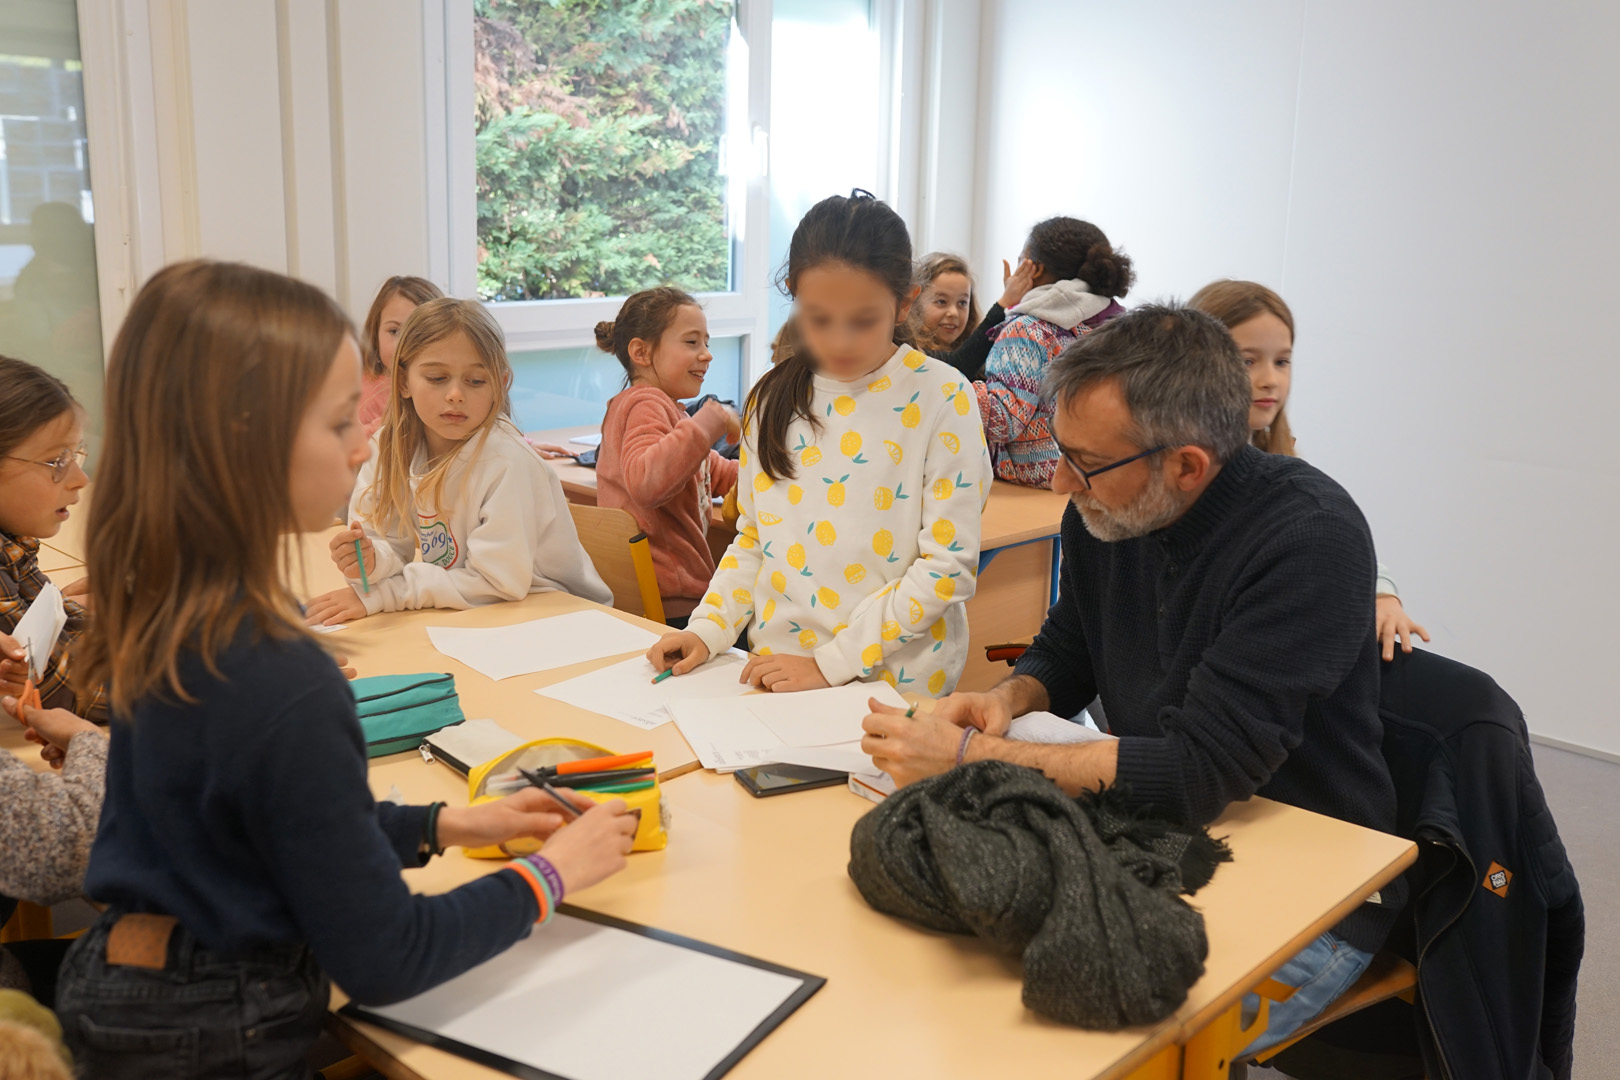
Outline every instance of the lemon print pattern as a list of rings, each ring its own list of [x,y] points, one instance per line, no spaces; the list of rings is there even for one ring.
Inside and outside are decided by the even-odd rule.
[[[741,529],[733,546],[721,559],[690,626],[714,651],[731,646],[738,627],[750,624],[756,654],[813,655],[831,682],[881,678],[904,692],[936,694],[950,692],[966,660],[969,639],[962,604],[974,592],[981,500],[993,474],[983,447],[974,389],[961,375],[908,348],[896,351],[883,368],[856,382],[815,386],[807,415],[794,419],[783,439],[791,475],[768,477],[752,435],[745,459],[739,458]]]
[[[898,557],[893,554],[894,537],[892,533],[885,529],[880,529],[873,534],[873,549],[874,553],[884,558],[886,562],[891,563],[898,561]]]
[[[824,477],[823,481],[828,485],[827,494],[827,501],[831,507],[842,507],[846,498],[846,485],[850,474],[845,474],[836,481],[829,477]]]
[[[905,428],[914,429],[919,426],[921,419],[921,410],[917,403],[917,399],[920,395],[920,391],[913,394],[906,405],[894,408],[893,411],[900,414],[901,423]]]

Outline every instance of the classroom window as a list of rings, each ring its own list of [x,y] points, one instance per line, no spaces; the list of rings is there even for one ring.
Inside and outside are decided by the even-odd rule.
[[[858,187],[885,196],[881,180],[881,46],[872,0],[777,0],[773,3],[770,124],[771,128],[769,205],[771,266],[784,266],[792,232],[802,216],[819,200]],[[774,334],[786,319],[792,303],[780,290],[771,290],[769,331]]]
[[[87,435],[93,449],[99,437],[103,375],[102,334],[92,225],[94,218],[86,144],[83,85],[75,4],[0,5],[0,144],[0,353],[36,364],[63,379],[87,409]]]
[[[589,0],[480,0],[475,4],[476,162],[479,296],[493,302],[624,296],[655,285],[674,284],[693,292],[728,292],[734,285],[735,185],[728,183],[728,153],[748,136],[727,108],[738,80],[746,78],[746,54],[738,48],[733,4],[722,0],[650,0],[632,5]]]
[[[624,388],[624,372],[618,360],[592,347],[516,351],[509,354],[515,377],[511,395],[513,418],[521,430],[528,433],[601,423],[607,402]],[[742,338],[732,337],[711,340],[713,358],[703,392],[741,404]]]

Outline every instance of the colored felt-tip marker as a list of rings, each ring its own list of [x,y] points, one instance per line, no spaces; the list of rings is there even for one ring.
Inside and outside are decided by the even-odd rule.
[[[362,552],[362,542],[359,538],[354,541],[355,552],[359,563],[361,580],[363,592],[368,595],[369,593],[369,583],[364,558]]]
[[[652,681],[653,685],[659,683],[673,675],[673,668],[669,668],[655,676]]]

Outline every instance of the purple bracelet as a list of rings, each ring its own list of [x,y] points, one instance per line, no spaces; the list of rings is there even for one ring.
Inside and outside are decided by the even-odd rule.
[[[526,861],[536,868],[545,880],[551,892],[554,906],[562,904],[564,895],[564,886],[560,875],[553,865],[545,858],[538,854],[526,856]]]
[[[964,762],[964,757],[967,746],[973,735],[977,734],[978,729],[972,726],[969,726],[964,729],[963,735],[960,741],[956,755],[956,765],[961,766]]]

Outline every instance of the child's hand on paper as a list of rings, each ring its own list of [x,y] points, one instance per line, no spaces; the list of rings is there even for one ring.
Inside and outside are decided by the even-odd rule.
[[[646,658],[656,672],[660,673],[671,669],[675,676],[684,675],[705,663],[709,658],[708,648],[697,634],[689,631],[678,631],[663,635],[647,653]]]
[[[790,692],[830,687],[813,657],[781,654],[751,655],[740,676],[740,681],[771,692]]]
[[[364,556],[364,568],[367,576],[374,576],[378,565],[373,544],[358,522],[350,524],[347,529],[333,536],[329,544],[333,560],[345,577],[357,581],[361,581],[361,561],[356,555],[356,540],[360,545],[360,550]]]
[[[564,817],[554,801],[542,789],[530,787],[498,800],[469,807],[442,807],[437,823],[438,841],[441,847],[459,846],[478,847],[527,838],[546,840],[564,824]],[[595,801],[584,795],[569,791],[568,797],[577,810],[583,812],[595,806]]]
[[[313,626],[353,622],[367,615],[366,607],[353,588],[346,587],[312,598],[305,606],[306,624]]]
[[[64,599],[73,601],[88,611],[91,607],[90,585],[88,577],[80,577],[80,578],[61,587],[61,591]]]
[[[955,767],[955,758],[964,729],[939,716],[938,710],[907,716],[907,710],[886,705],[873,698],[868,701],[871,712],[862,723],[867,734],[862,738],[861,749],[872,757],[874,764],[902,786],[923,778],[946,772]]]
[[[1416,637],[1420,637],[1426,643],[1430,641],[1430,636],[1426,629],[1412,620],[1406,613],[1400,599],[1395,595],[1384,594],[1376,596],[1376,635],[1381,647],[1383,660],[1392,661],[1398,638],[1405,653],[1412,653]]]
[[[565,895],[570,896],[601,881],[625,868],[640,818],[628,812],[624,800],[614,799],[594,806],[578,819],[559,831],[545,843],[542,853],[563,879]]]
[[[0,693],[14,697],[20,696],[23,692],[28,675],[28,666],[25,659],[25,651],[15,639],[5,634],[0,634]]]

